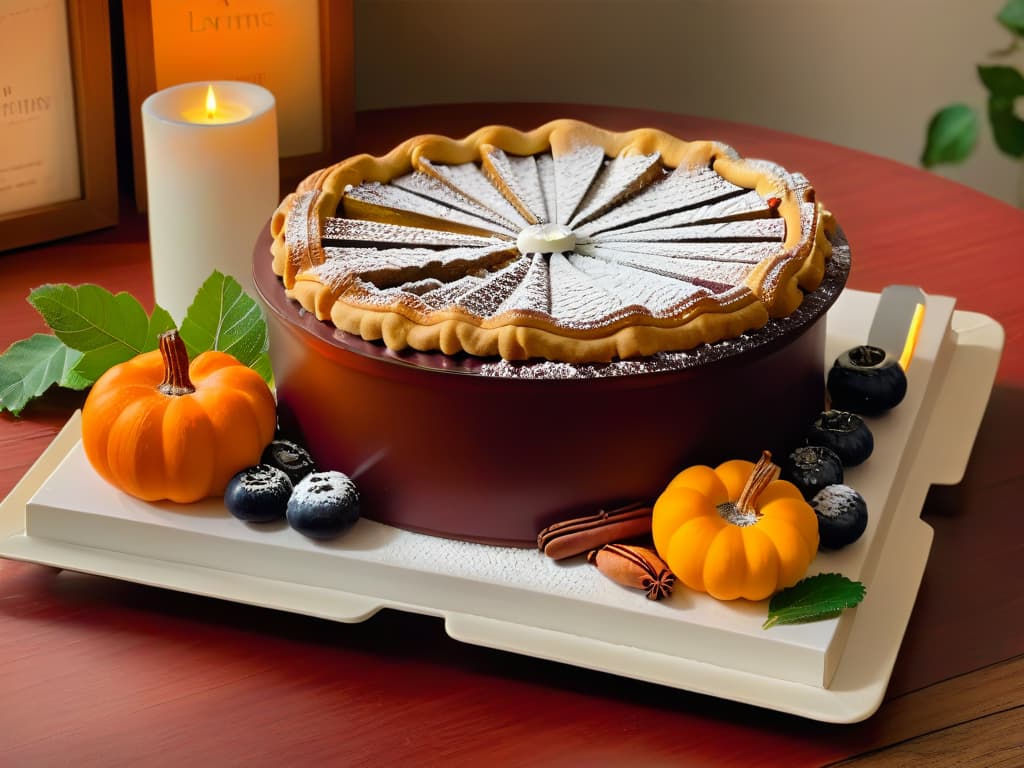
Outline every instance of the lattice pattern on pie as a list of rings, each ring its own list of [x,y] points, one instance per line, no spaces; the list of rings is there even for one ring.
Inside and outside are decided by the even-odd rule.
[[[684,349],[738,335],[797,309],[805,292],[818,287],[830,252],[831,216],[819,205],[807,180],[770,162],[742,159],[728,146],[714,142],[686,142],[651,128],[617,134],[572,120],[558,120],[526,133],[502,126],[486,127],[461,140],[429,135],[411,138],[384,157],[356,156],[311,176],[283,201],[272,221],[274,268],[289,295],[320,319],[369,340],[383,339],[386,346],[519,359],[540,358],[570,362],[592,362]]]

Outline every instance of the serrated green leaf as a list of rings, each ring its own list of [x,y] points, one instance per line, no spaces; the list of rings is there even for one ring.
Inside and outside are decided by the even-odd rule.
[[[1009,66],[991,66],[979,65],[977,69],[979,77],[992,97],[1001,97],[1012,100],[1024,94],[1024,78],[1018,70]]]
[[[42,394],[55,384],[74,389],[83,389],[93,383],[73,373],[73,368],[83,353],[69,348],[56,337],[46,334],[35,334],[29,338],[16,342],[0,357],[0,411],[7,410],[15,415],[19,414],[30,400]]]
[[[836,617],[844,610],[855,606],[861,602],[866,592],[863,584],[836,573],[826,573],[806,578],[773,596],[769,605],[768,617],[762,628],[767,629],[778,624],[803,623]]]
[[[1018,36],[1024,36],[1024,0],[1008,0],[996,17],[1001,24]]]
[[[259,371],[269,383],[269,363],[261,363],[261,358],[265,357],[269,344],[266,321],[261,308],[242,288],[234,278],[215,271],[200,287],[181,324],[180,333],[191,356],[210,349],[228,352],[242,363]]]
[[[149,319],[142,305],[132,296],[125,292],[114,295],[102,287],[89,284],[77,286],[60,284],[42,286],[32,291],[28,300],[38,310],[57,337],[69,347],[82,353],[74,371],[93,382],[109,368],[156,347],[148,340]]]
[[[988,114],[995,142],[1001,151],[1012,157],[1019,158],[1024,156],[1024,121],[1015,114],[1012,100],[994,96],[988,100]]]
[[[978,130],[978,119],[973,109],[964,104],[955,104],[943,108],[932,117],[927,130],[926,145],[922,155],[921,162],[924,167],[929,168],[939,164],[962,162],[971,152],[976,142]]]

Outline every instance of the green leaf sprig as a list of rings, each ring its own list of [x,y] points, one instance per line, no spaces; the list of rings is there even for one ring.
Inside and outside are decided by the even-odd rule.
[[[977,65],[977,74],[987,93],[987,113],[994,141],[1001,152],[1013,158],[1024,158],[1024,122],[1015,111],[1014,102],[1024,95],[1024,77],[1017,68],[1003,65]],[[975,148],[980,122],[977,111],[971,106],[958,103],[941,108],[929,121],[921,163],[926,169],[941,164],[959,163],[965,160]],[[1012,35],[1011,44],[1005,50],[993,52],[992,57],[1004,57],[1016,51],[1024,34],[1024,0],[1007,0],[995,19]]]
[[[172,317],[158,304],[149,316],[137,299],[125,292],[114,294],[97,285],[46,284],[33,290],[27,300],[42,316],[54,335],[41,334],[16,342],[0,356],[0,410],[18,415],[30,401],[48,391],[54,385],[75,390],[86,389],[111,367],[158,347],[158,335],[176,327]],[[266,321],[261,308],[234,279],[215,270],[199,289],[178,331],[192,357],[206,350],[223,350],[261,374],[272,385]]]
[[[837,617],[845,609],[854,607],[863,600],[866,590],[863,584],[836,573],[823,573],[803,579],[796,584],[775,594],[770,601],[767,621],[762,625],[762,629],[768,629],[774,625],[804,623]]]

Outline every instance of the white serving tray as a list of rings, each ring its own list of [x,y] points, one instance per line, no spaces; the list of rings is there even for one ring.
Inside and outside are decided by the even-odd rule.
[[[840,552],[818,554],[810,573],[835,571],[867,584],[866,601],[835,620],[761,630],[767,603],[723,603],[679,587],[668,601],[652,602],[607,580],[580,558],[558,564],[535,552],[436,539],[363,520],[345,537],[327,544],[310,541],[283,525],[249,526],[229,517],[216,499],[187,507],[144,503],[116,491],[94,474],[81,449],[77,414],[0,506],[0,556],[347,622],[365,621],[383,607],[444,617],[446,632],[457,640],[558,661],[833,722],[853,722],[871,715],[881,702],[924,571],[933,531],[918,518],[930,484],[960,481],[988,398],[1003,344],[1002,327],[983,315],[954,311],[953,299],[930,296],[923,332],[910,370],[908,396],[896,410],[871,422],[876,450],[866,464],[848,471],[846,481],[865,495],[870,511],[868,529],[860,541]],[[880,296],[847,290],[829,313],[827,360],[865,340]]]

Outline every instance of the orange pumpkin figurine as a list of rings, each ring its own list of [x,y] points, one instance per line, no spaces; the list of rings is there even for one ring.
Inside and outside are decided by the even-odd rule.
[[[737,599],[762,600],[802,579],[818,549],[818,523],[814,512],[793,483],[778,479],[780,469],[771,462],[771,455],[766,450],[757,464],[742,460],[727,461],[715,468],[696,464],[682,471],[672,480],[653,505],[652,530],[656,550],[682,584],[722,600]]]
[[[147,501],[164,499],[185,504],[222,493],[231,477],[241,469],[258,463],[263,449],[272,440],[276,424],[275,399],[260,375],[227,353],[216,351],[201,352],[190,365],[186,348],[175,330],[160,336],[159,349],[139,355],[126,362],[112,367],[95,382],[82,410],[82,443],[89,461],[100,476],[122,491]]]

